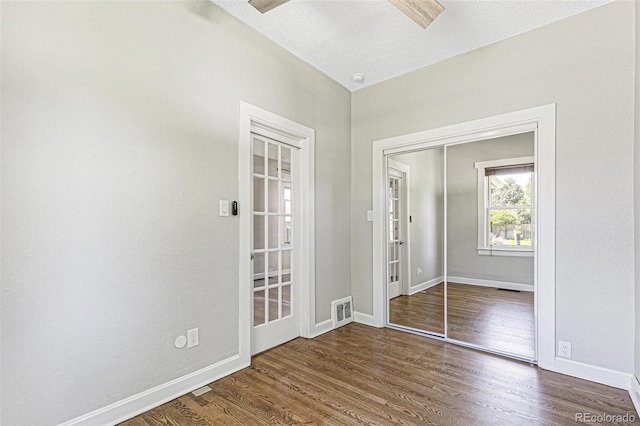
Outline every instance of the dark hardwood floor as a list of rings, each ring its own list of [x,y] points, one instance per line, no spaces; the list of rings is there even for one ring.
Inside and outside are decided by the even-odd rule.
[[[444,334],[444,284],[441,283],[427,289],[409,296],[402,295],[394,298],[389,301],[389,323],[404,326],[441,334]]]
[[[534,296],[532,292],[511,292],[489,287],[483,287],[449,282],[447,294],[448,308],[448,337],[460,341],[499,351],[535,359],[535,349]],[[389,319],[390,323],[443,334],[444,330],[444,284],[440,284],[410,296],[399,296],[389,301]]]
[[[636,416],[628,392],[542,370],[530,365],[392,329],[377,329],[353,323],[310,340],[300,338],[255,356],[250,367],[210,384],[212,390],[197,397],[190,393],[125,422],[125,426],[172,425],[265,425],[269,424],[380,425],[396,424],[411,425],[573,425],[576,413],[623,415],[628,414]]]
[[[495,288],[452,283],[448,283],[448,337],[457,340],[500,351],[523,356],[531,359],[535,358],[534,292],[516,292],[500,290]]]

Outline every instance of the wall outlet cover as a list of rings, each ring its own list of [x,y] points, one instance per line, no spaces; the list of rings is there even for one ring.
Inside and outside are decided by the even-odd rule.
[[[564,358],[570,359],[572,355],[571,354],[571,343],[562,341],[558,341],[558,356]]]
[[[198,328],[196,328],[188,330],[187,335],[187,343],[188,343],[187,347],[190,348],[199,345],[199,343]]]

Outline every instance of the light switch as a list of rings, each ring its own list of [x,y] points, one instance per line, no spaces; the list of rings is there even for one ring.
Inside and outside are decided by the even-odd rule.
[[[367,221],[373,221],[373,212],[372,210],[368,210],[367,213]]]
[[[229,201],[227,200],[220,200],[219,205],[219,216],[223,217],[225,216],[229,216]]]

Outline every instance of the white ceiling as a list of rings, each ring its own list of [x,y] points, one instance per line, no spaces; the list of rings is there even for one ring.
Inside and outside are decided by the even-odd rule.
[[[446,8],[425,31],[386,0],[292,0],[262,15],[245,0],[211,0],[225,10],[352,91],[401,75],[590,9],[607,3],[612,0],[438,0]],[[364,83],[354,83],[350,77],[355,73],[362,73],[365,77]]]

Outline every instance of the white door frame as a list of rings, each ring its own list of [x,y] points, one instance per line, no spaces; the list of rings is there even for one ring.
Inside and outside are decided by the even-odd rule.
[[[300,307],[300,336],[310,337],[315,325],[315,174],[315,130],[240,100],[239,113],[239,177],[239,336],[239,356],[245,363],[250,363],[252,321],[251,314],[252,286],[251,257],[252,249],[251,232],[253,212],[249,211],[251,204],[251,133],[256,129],[265,136],[299,147],[300,172],[298,177],[300,206],[299,213],[301,234],[298,240],[302,242],[294,255],[299,257],[300,268],[297,275]]]
[[[555,175],[556,103],[528,109],[405,135],[374,141],[372,154],[373,190],[373,325],[383,327],[387,322],[385,304],[386,267],[384,263],[386,246],[386,155],[405,152],[457,143],[469,142],[534,131],[537,135],[535,150],[537,171],[536,175],[537,203],[536,207],[537,227],[535,235],[536,254],[534,270],[536,286],[535,293],[537,360],[540,367],[554,370],[556,365],[555,298]]]
[[[401,295],[409,295],[411,284],[411,254],[410,245],[411,241],[410,228],[410,166],[389,158],[388,163],[390,167],[402,172],[403,176],[402,201],[401,199],[402,209],[402,240],[405,242],[401,248],[401,254],[402,258],[401,265],[405,267],[401,269],[402,284]]]

